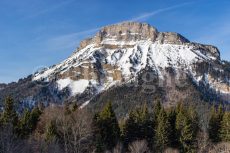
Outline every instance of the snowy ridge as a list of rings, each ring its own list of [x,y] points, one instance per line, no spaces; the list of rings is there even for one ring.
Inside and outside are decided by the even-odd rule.
[[[138,36],[143,35],[142,33],[138,33],[140,29],[132,31],[130,33],[118,31],[117,34],[113,30],[110,35],[111,28],[106,32],[99,33],[98,39],[94,40],[90,39],[85,42],[84,43],[83,47],[75,51],[74,54],[64,61],[59,64],[41,72],[35,73],[33,77],[33,81],[40,80],[50,81],[55,80],[59,90],[63,90],[64,88],[68,88],[71,90],[72,96],[83,93],[88,87],[92,87],[96,89],[98,93],[116,85],[127,82],[136,77],[139,72],[147,67],[151,68],[161,75],[163,70],[169,67],[173,68],[174,70],[181,69],[190,74],[193,79],[198,82],[203,78],[197,75],[193,67],[194,64],[199,63],[203,61],[207,62],[219,60],[219,54],[217,49],[211,46],[207,46],[188,42],[188,40],[179,35],[174,33],[171,35],[167,32],[167,38],[161,36],[165,33],[158,34],[157,31],[155,35],[149,34],[149,26],[146,33],[146,28],[144,34],[152,36],[155,38],[136,38]],[[102,33],[106,33],[105,37]],[[213,86],[215,88],[219,85]],[[226,93],[225,89],[223,92]],[[166,39],[168,40],[161,40]]]
[[[137,42],[132,42],[133,48],[107,49],[101,47],[97,48],[96,45],[90,45],[74,54],[69,58],[56,66],[49,69],[41,73],[35,74],[33,79],[36,80],[42,79],[46,80],[50,80],[54,74],[58,73],[62,74],[67,71],[72,67],[77,67],[86,62],[89,58],[91,63],[95,63],[96,60],[93,54],[96,51],[102,52],[105,57],[104,61],[102,59],[101,63],[106,62],[107,64],[114,65],[118,66],[118,70],[122,71],[122,75],[126,80],[130,79],[147,66],[152,67],[163,68],[170,67],[179,68],[183,67],[189,69],[190,65],[200,60],[211,59],[197,51],[193,51],[192,47],[188,45],[179,45],[165,44],[161,44],[157,42],[154,43],[150,41],[139,41]],[[82,93],[89,83],[90,80],[80,80],[74,81],[68,78],[56,80],[60,90],[64,89],[65,87],[69,87],[73,91],[73,95],[78,93]],[[111,77],[107,86],[106,84],[104,90],[112,86],[109,84],[114,84],[113,80]],[[127,44],[124,42],[117,42],[116,45],[118,44],[122,46]],[[98,83],[96,80],[91,80],[95,85]],[[113,42],[108,43],[107,41],[102,43],[113,44]]]

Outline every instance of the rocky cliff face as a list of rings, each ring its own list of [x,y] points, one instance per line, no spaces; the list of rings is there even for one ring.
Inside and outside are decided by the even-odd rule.
[[[220,54],[217,48],[213,46],[209,45],[203,45],[195,43],[190,43],[190,41],[181,35],[177,33],[173,32],[158,32],[158,30],[150,25],[145,23],[129,22],[124,22],[126,23],[122,23],[114,25],[104,27],[92,38],[87,39],[82,41],[80,44],[79,50],[83,49],[84,48],[88,45],[93,44],[101,45],[102,42],[103,44],[103,40],[107,40],[111,39],[115,41],[121,41],[128,42],[144,40],[149,40],[153,42],[159,42],[162,44],[176,44],[180,45],[185,44],[192,44],[199,49],[205,50],[205,51],[209,52],[219,59],[220,58]]]
[[[184,90],[184,86],[182,87],[175,83],[186,81],[181,81],[175,80],[175,78],[185,80],[196,86],[200,93],[209,95],[210,94],[215,95],[223,100],[228,101],[226,97],[230,94],[229,89],[229,82],[230,69],[227,69],[228,65],[221,60],[219,50],[213,46],[194,43],[177,33],[169,32],[160,32],[155,28],[150,25],[145,23],[127,22],[104,27],[93,37],[82,41],[78,49],[66,60],[56,65],[32,75],[32,82],[28,85],[35,89],[35,83],[45,84],[45,88],[42,86],[35,90],[37,94],[26,95],[34,102],[38,101],[53,102],[62,102],[66,100],[72,100],[73,96],[80,103],[90,101],[96,96],[112,88],[128,85],[130,88],[130,83],[135,86],[139,86],[140,83],[144,84],[143,88],[149,90],[153,90],[148,83],[155,82],[157,77],[158,82],[157,86],[161,86],[161,90],[165,90],[164,100],[168,102],[172,101],[173,94],[180,95],[180,91],[175,92],[179,88]],[[46,95],[50,95],[54,98],[45,99]],[[41,100],[38,95],[43,95]],[[184,95],[179,96],[184,98]]]
[[[155,41],[158,34],[158,30],[148,24],[142,23],[144,24],[133,22],[125,22],[127,23],[122,23],[120,24],[103,27],[95,36],[95,37],[85,40],[80,43],[80,48],[78,49],[82,49],[88,45],[91,44],[95,43],[99,45],[100,44],[105,40],[111,39],[115,39],[118,41],[123,41],[127,42],[129,41],[148,40]]]

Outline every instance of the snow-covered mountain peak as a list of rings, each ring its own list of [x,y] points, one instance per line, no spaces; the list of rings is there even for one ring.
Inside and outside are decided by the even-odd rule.
[[[85,47],[90,44],[94,43],[99,45],[103,44],[109,40],[127,42],[139,41],[144,40],[149,40],[153,42],[158,41],[161,43],[181,44],[185,43],[189,43],[189,40],[180,35],[181,34],[170,32],[158,32],[158,30],[150,25],[146,23],[130,22],[123,22],[125,23],[121,23],[104,27],[93,37],[82,41],[80,44],[80,46],[79,50],[83,49]]]
[[[189,40],[177,33],[169,32],[160,32],[155,28],[146,23],[128,22],[118,24],[104,27],[93,37],[82,41],[79,48],[75,51],[73,55],[61,63],[41,72],[34,74],[33,80],[55,81],[60,91],[66,88],[71,89],[72,95],[80,94],[91,88],[95,89],[95,94],[107,89],[115,85],[123,84],[132,79],[136,78],[139,73],[147,68],[154,71],[163,78],[165,70],[170,67],[176,71],[183,68],[184,72],[193,75],[194,80],[198,80],[199,76],[198,77],[194,66],[198,63],[220,61],[220,54],[217,48],[213,46],[206,45],[190,42]]]

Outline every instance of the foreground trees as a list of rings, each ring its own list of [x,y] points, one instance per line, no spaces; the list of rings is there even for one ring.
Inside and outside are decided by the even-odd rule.
[[[6,126],[7,125],[13,126],[14,130],[16,130],[18,121],[18,116],[16,112],[13,99],[11,97],[7,97],[5,101],[5,104],[3,113],[1,119],[1,123]]]
[[[167,148],[170,144],[170,136],[172,128],[171,128],[170,124],[169,119],[164,109],[165,108],[161,108],[161,109],[157,117],[157,124],[155,130],[156,134],[155,135],[155,141],[157,150],[162,151]]]
[[[21,116],[17,113],[14,101],[11,97],[7,97],[5,101],[4,109],[1,115],[0,124],[0,152],[3,153],[9,153],[13,152],[24,153],[31,152],[31,147],[27,142],[27,140],[26,140],[29,136],[35,129],[38,121],[41,114],[41,111],[37,108],[35,107],[32,111],[26,110],[24,112]]]
[[[147,105],[142,106],[144,107],[138,108],[137,108],[129,113],[129,118],[127,118],[123,126],[122,132],[123,134],[123,139],[124,145],[127,149],[128,144],[129,144],[137,140],[146,140],[149,144],[153,143],[154,131],[154,122],[152,117],[148,110]]]
[[[182,152],[195,152],[197,148],[197,134],[199,130],[198,126],[199,122],[198,116],[194,108],[190,107],[186,107],[181,104],[174,108],[166,110],[161,105],[158,101],[153,108],[154,112],[150,112],[147,107],[147,105],[135,109],[130,112],[128,117],[126,118],[121,127],[121,141],[123,145],[123,151],[130,151],[130,145],[137,144],[134,142],[141,142],[145,141],[147,145],[146,149],[147,148],[156,152],[163,152],[166,148],[171,147],[178,148]],[[94,119],[97,126],[95,126],[95,134],[97,151],[102,152],[106,150],[112,150],[112,146],[115,147],[118,142],[119,132],[115,131],[119,131],[117,121],[114,119],[115,115],[110,102],[104,109],[101,113],[96,114]],[[107,116],[107,122],[103,122],[103,116]],[[113,114],[112,117],[104,114]],[[110,147],[106,146],[109,141]],[[110,131],[111,129],[115,130]],[[116,129],[113,125],[115,125]]]
[[[182,104],[178,104],[177,108],[164,109],[158,101],[153,108],[148,108],[147,105],[142,106],[130,111],[129,115],[124,120],[123,118],[120,127],[111,103],[109,103],[99,112],[92,117],[92,123],[88,131],[89,135],[87,136],[76,134],[79,136],[74,138],[74,130],[71,130],[75,123],[81,120],[82,114],[78,117],[74,116],[76,119],[73,124],[67,123],[67,119],[61,120],[64,121],[61,125],[60,121],[56,121],[57,131],[56,137],[60,137],[59,140],[64,147],[66,152],[81,152],[83,151],[76,148],[83,148],[83,146],[78,144],[84,137],[86,138],[85,140],[92,138],[93,142],[83,143],[87,146],[94,146],[91,150],[99,153],[108,152],[135,152],[135,150],[144,151],[143,153],[147,151],[162,152],[166,150],[173,150],[176,152],[188,153],[193,152],[197,152],[198,148],[198,133],[202,132],[199,126],[199,117],[194,107],[189,106],[185,106]],[[221,123],[219,131],[214,137],[220,136],[221,141],[229,141],[229,114],[224,112],[221,107],[216,112],[221,119]],[[87,119],[82,125],[90,123]],[[71,116],[71,112],[66,116]],[[76,112],[81,112],[80,110],[76,110]],[[212,125],[211,121],[212,117],[211,116],[210,125]],[[77,129],[83,129],[77,126]],[[69,148],[75,148],[75,151]]]
[[[211,116],[209,122],[209,127],[208,131],[210,140],[214,143],[217,143],[221,141],[220,133],[222,118],[223,120],[223,113],[224,115],[222,107],[223,106],[219,106],[218,111],[214,106],[211,108],[211,112],[210,114]]]
[[[209,136],[210,140],[214,143],[223,142],[230,142],[230,113],[226,111],[224,111],[222,106],[219,106],[217,110],[215,107],[212,107],[210,120],[209,123]]]
[[[221,122],[220,135],[221,140],[225,142],[230,142],[230,114],[229,112],[225,112],[223,116],[223,118]]]
[[[179,105],[180,109],[179,107],[176,118],[176,123],[177,139],[179,143],[180,149],[183,152],[195,152],[197,146],[196,141],[197,133],[199,129],[198,128],[198,119],[197,114],[191,107],[187,109],[186,109],[182,106]]]
[[[57,143],[60,147],[61,149],[62,147],[61,152],[68,153],[76,153],[89,152],[93,150],[91,149],[92,143],[92,138],[91,134],[92,134],[91,128],[92,124],[92,118],[90,114],[85,110],[78,110],[74,109],[69,111],[67,113],[61,109],[56,110],[59,114],[60,115],[56,116],[54,111],[51,115],[47,111],[44,115],[45,118],[48,115],[54,116],[50,118],[46,127],[41,133],[41,135],[44,135],[45,139],[48,144],[51,143]]]
[[[116,146],[120,139],[120,131],[117,119],[115,115],[115,113],[112,108],[112,104],[110,103],[108,103],[100,113],[95,114],[93,121],[94,131],[93,135],[94,137],[94,141],[96,148],[96,152],[102,152],[106,150],[111,150]]]
[[[81,109],[75,104],[66,105],[65,107],[55,106],[49,107],[42,111],[37,106],[32,111],[25,109],[22,114],[17,113],[12,97],[5,100],[4,110],[1,114],[0,135],[0,152],[25,152],[58,153],[89,153],[93,152],[102,153],[127,153],[172,152],[190,153],[200,151],[207,152],[208,148],[214,146],[218,146],[218,142],[230,142],[230,113],[224,110],[221,106],[218,108],[213,107],[210,113],[210,118],[208,132],[203,131],[200,127],[199,117],[194,107],[190,106],[186,106],[181,103],[174,108],[164,108],[159,101],[155,103],[154,107],[149,107],[145,104],[130,111],[126,117],[118,119],[113,108],[112,103],[107,103],[105,107],[100,111],[93,114],[86,109]],[[198,144],[203,135],[209,135],[210,142],[202,149]]]

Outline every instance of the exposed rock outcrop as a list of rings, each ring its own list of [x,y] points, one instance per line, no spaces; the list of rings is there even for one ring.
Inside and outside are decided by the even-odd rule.
[[[216,60],[220,60],[221,59],[220,57],[220,53],[217,47],[210,45],[205,45],[197,43],[190,43],[190,45],[192,45],[194,49],[199,50],[205,55],[207,55],[207,56],[216,58]]]
[[[79,50],[82,49],[88,45],[93,43],[100,44],[104,41],[102,40],[111,39],[117,41],[123,41],[128,42],[132,41],[145,40],[150,40],[153,42],[158,41],[162,43],[177,44],[189,43],[189,40],[177,33],[169,32],[158,32],[158,30],[150,25],[145,23],[131,22],[124,22],[126,23],[122,23],[108,26],[102,28],[95,36],[95,37],[84,40],[80,43],[80,47]]]
[[[163,44],[163,43],[168,44],[180,44],[189,43],[189,40],[184,37],[181,35],[177,33],[171,32],[163,32],[159,33],[159,34],[157,38],[157,42],[158,41]]]
[[[123,22],[125,23],[121,23],[108,26],[101,28],[101,29],[94,37],[86,39],[81,42],[78,50],[80,50],[93,43],[98,45],[99,46],[106,46],[109,48],[113,49],[117,47],[116,45],[106,44],[102,41],[105,40],[129,42],[141,40],[151,40],[152,42],[156,42],[156,41],[162,44],[176,44],[180,45],[184,44],[191,45],[198,49],[202,50],[205,54],[209,54],[219,60],[220,59],[220,55],[219,51],[216,47],[209,45],[202,45],[197,43],[193,43],[188,40],[188,39],[177,33],[173,32],[158,32],[158,30],[152,26],[146,23],[130,22]],[[126,48],[132,47],[134,46],[129,46],[129,44],[124,44]]]
[[[144,23],[130,22],[124,22],[126,23],[122,23],[108,26],[102,28],[95,36],[95,37],[84,40],[80,43],[80,47],[79,50],[87,46],[88,45],[93,43],[100,44],[103,40],[108,39],[113,39],[117,41],[131,41],[144,40],[148,40],[155,41],[157,37],[159,32],[158,33],[157,29],[148,24]]]

